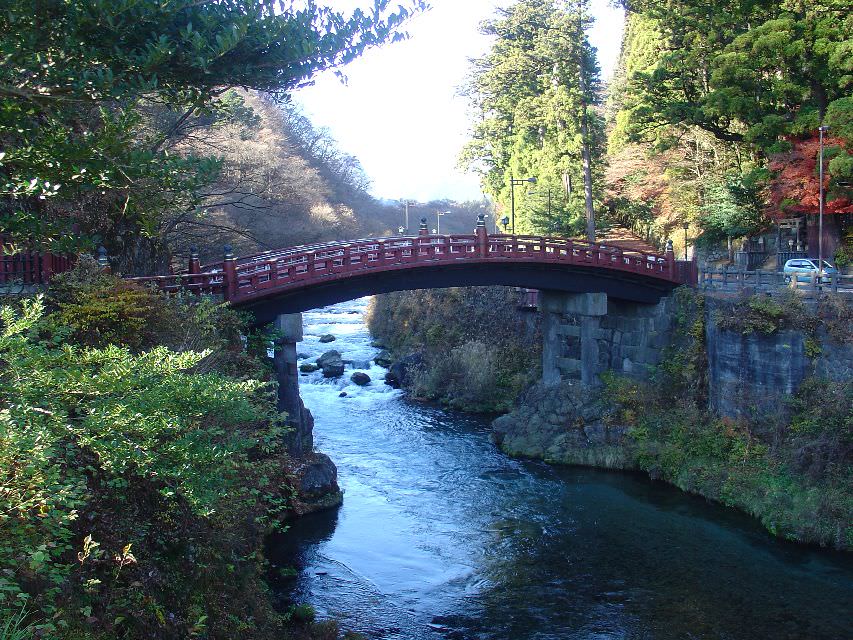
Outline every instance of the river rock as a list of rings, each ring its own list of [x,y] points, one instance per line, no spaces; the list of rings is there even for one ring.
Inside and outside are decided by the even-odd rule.
[[[371,347],[384,350],[388,348],[388,346],[384,341],[380,340],[376,339],[378,340],[373,340],[371,343]]]
[[[336,339],[335,335],[330,334],[326,334],[322,336],[321,336],[319,340],[319,342],[323,344],[327,344],[335,341]]]
[[[377,354],[374,359],[375,364],[384,368],[390,368],[393,363],[393,358],[388,350],[384,350]]]
[[[613,412],[601,399],[599,390],[574,381],[566,381],[556,384],[538,383],[527,391],[514,411],[495,420],[492,425],[492,438],[504,451],[511,455],[544,459],[549,462],[618,468],[630,468],[633,464],[630,452],[624,447],[629,428],[615,423]]]
[[[299,500],[295,510],[300,515],[335,507],[341,504],[343,495],[337,483],[337,469],[329,457],[324,454],[313,452],[295,461],[296,486]]]
[[[395,388],[399,388],[407,386],[411,379],[412,371],[423,363],[423,358],[422,354],[416,353],[407,356],[396,362],[391,365],[385,379],[386,384]]]
[[[317,364],[322,371],[324,376],[328,378],[333,378],[342,376],[344,374],[345,366],[344,362],[341,357],[341,354],[337,351],[333,350],[323,354],[317,361]]]
[[[309,363],[303,363],[299,368],[302,373],[312,373],[317,371],[321,368],[317,364]]]
[[[365,386],[371,383],[371,378],[366,373],[360,372],[354,372],[350,378],[353,383],[359,386]]]

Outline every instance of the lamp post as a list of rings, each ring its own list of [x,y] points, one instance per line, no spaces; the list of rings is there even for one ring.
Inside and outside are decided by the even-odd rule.
[[[515,220],[515,203],[514,190],[516,186],[522,186],[527,183],[532,184],[536,184],[537,180],[535,177],[532,177],[524,179],[516,179],[511,176],[511,209],[512,221],[513,235],[516,231]]]
[[[684,250],[684,258],[686,262],[688,259],[688,237],[689,223],[685,222],[683,225],[685,245]]]
[[[452,212],[448,211],[438,211],[436,212],[437,218],[437,234],[441,235],[440,234],[440,222],[441,216],[447,215],[448,214]]]
[[[404,223],[405,231],[408,235],[409,231],[409,207],[415,203],[407,199],[401,201],[401,205],[404,210]]]
[[[819,171],[819,215],[818,248],[818,262],[819,260],[818,270],[819,280],[822,280],[823,270],[823,225],[824,203],[824,134],[830,129],[825,124],[819,127],[820,136]]]

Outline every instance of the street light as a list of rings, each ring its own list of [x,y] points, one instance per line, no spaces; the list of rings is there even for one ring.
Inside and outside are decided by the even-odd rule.
[[[513,234],[516,230],[515,221],[515,205],[514,188],[517,186],[522,186],[527,183],[532,184],[536,184],[537,180],[535,177],[532,177],[524,179],[516,179],[511,176],[511,204],[512,222]]]
[[[825,125],[819,126],[820,137],[819,186],[819,224],[818,241],[819,257],[818,255],[819,267],[818,275],[820,281],[822,281],[823,271],[823,225],[824,203],[824,135],[830,128]]]
[[[407,234],[409,231],[409,206],[415,204],[415,203],[409,200],[402,200],[401,205],[404,209],[405,213],[404,224],[406,232]]]
[[[688,259],[688,237],[689,223],[685,222],[683,225],[685,245],[684,250],[685,261],[689,260]]]
[[[436,212],[437,218],[437,234],[440,234],[440,217],[451,213],[451,211],[438,211]]]

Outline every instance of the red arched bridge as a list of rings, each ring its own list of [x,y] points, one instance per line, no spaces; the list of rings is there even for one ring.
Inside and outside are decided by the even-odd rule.
[[[191,257],[188,270],[179,274],[132,279],[139,283],[153,284],[166,292],[184,291],[221,295],[233,305],[253,312],[259,324],[271,321],[279,314],[295,313],[367,295],[403,290],[465,286],[505,285],[576,293],[603,292],[614,298],[643,303],[654,303],[677,285],[696,282],[695,264],[676,260],[671,249],[663,254],[626,250],[618,247],[572,239],[531,236],[489,235],[481,218],[473,235],[429,235],[423,226],[419,236],[376,238],[283,249],[237,259],[227,247],[224,261],[202,266],[196,254]]]

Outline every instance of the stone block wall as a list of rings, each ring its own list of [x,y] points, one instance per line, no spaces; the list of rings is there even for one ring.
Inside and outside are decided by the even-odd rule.
[[[598,384],[600,374],[608,370],[631,377],[644,378],[651,367],[660,364],[670,340],[673,319],[671,298],[665,297],[656,305],[646,305],[609,299],[603,294],[571,294],[552,292],[541,292],[540,305],[543,315],[543,378],[546,383],[561,380],[580,380],[587,384]]]

